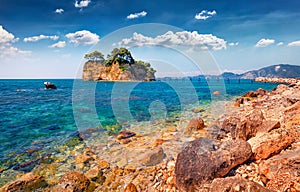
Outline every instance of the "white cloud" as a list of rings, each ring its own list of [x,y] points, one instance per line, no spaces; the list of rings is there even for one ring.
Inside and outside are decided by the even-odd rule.
[[[296,41],[294,41],[289,43],[288,46],[291,47],[296,46],[300,46],[300,40]]]
[[[275,43],[275,40],[273,39],[264,39],[264,38],[260,40],[256,43],[255,47],[266,47],[270,45]]]
[[[130,47],[135,46],[159,45],[170,46],[188,46],[198,50],[217,50],[226,49],[226,41],[211,34],[200,34],[196,31],[191,32],[187,31],[177,32],[175,33],[171,31],[169,31],[165,33],[165,34],[154,37],[148,37],[138,33],[133,33],[133,37],[124,39],[117,44],[120,46]]]
[[[81,30],[83,31],[78,31],[74,33],[70,33],[66,35],[66,38],[68,38],[70,43],[72,43],[76,45],[89,45],[98,43],[100,38],[97,34],[91,32],[86,30]]]
[[[141,17],[145,17],[147,14],[147,12],[143,11],[139,13],[137,13],[131,14],[127,16],[127,19],[135,19]]]
[[[239,45],[239,42],[234,42],[236,43],[232,42],[227,44],[230,46],[235,46]]]
[[[217,14],[218,13],[214,10],[212,11],[202,10],[201,12],[196,14],[195,17],[195,19],[200,20],[205,20]]]
[[[61,14],[65,11],[64,10],[60,8],[61,9],[57,9],[56,8],[55,13],[60,14]]]
[[[280,46],[281,46],[285,43],[282,42],[280,42],[275,45]]]
[[[91,2],[91,0],[81,0],[80,2],[76,1],[75,0],[75,4],[74,4],[76,8],[80,8],[87,7]]]
[[[13,34],[8,32],[9,31],[6,31],[0,24],[0,45],[2,44],[9,43],[15,41],[15,38]]]
[[[12,43],[14,43],[19,40],[19,38],[15,38],[13,34],[8,32],[0,25],[0,58],[5,58],[13,56],[24,55],[30,55],[31,53],[31,51],[27,51],[21,50],[13,46]]]
[[[49,46],[49,48],[62,48],[66,46],[66,42],[64,41],[60,41],[56,43]]]
[[[28,37],[23,39],[24,42],[36,42],[43,39],[49,39],[54,40],[54,41],[58,39],[59,37],[55,35],[53,36],[39,35],[40,36],[36,36]]]

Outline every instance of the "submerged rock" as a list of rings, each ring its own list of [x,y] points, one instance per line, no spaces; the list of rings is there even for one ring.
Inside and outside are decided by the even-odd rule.
[[[140,157],[140,161],[143,165],[148,166],[152,166],[158,164],[162,162],[165,156],[164,152],[162,147],[157,147],[155,148],[150,150],[144,154]]]
[[[90,191],[89,188],[90,182],[88,178],[84,175],[78,172],[69,172],[62,176],[62,177],[59,182],[59,184],[52,189],[52,192],[59,192],[63,191],[74,192],[83,192]]]
[[[204,121],[203,119],[199,117],[196,117],[191,119],[186,127],[184,132],[186,133],[184,134],[190,134],[196,131],[203,129],[205,125],[204,126]]]
[[[225,142],[221,142],[216,140],[205,138],[199,138],[189,143],[184,147],[183,151],[178,154],[175,169],[177,187],[183,191],[194,191],[203,184],[208,181],[211,181],[215,178],[222,177],[226,175],[231,169],[249,159],[252,155],[251,146],[245,141],[237,139],[238,140],[229,140]]]
[[[12,182],[5,185],[1,188],[0,189],[1,192],[29,192],[41,187],[47,185],[46,180],[45,182],[44,177],[40,176],[38,176],[30,172],[24,175],[20,178]]]
[[[203,112],[206,110],[201,107],[191,110],[195,113],[198,113]]]
[[[119,134],[115,137],[119,140],[130,138],[136,135],[136,133],[129,131],[123,131],[119,133]]]

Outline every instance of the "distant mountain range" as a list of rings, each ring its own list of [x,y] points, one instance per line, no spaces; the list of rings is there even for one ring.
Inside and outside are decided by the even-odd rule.
[[[237,74],[229,72],[226,72],[220,75],[221,76],[225,79],[253,79],[259,77],[278,78],[300,78],[300,66],[295,65],[283,64],[277,64],[279,65],[274,65],[262,68],[258,70],[254,70],[246,72],[241,74]]]

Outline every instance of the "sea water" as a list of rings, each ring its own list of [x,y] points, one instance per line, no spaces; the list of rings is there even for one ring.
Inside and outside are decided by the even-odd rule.
[[[85,128],[101,128],[101,131],[113,134],[123,129],[129,128],[131,124],[138,122],[140,125],[156,118],[171,119],[185,110],[191,110],[196,102],[200,107],[207,108],[213,101],[215,96],[213,91],[220,91],[222,95],[216,98],[220,100],[228,100],[241,95],[250,90],[255,90],[261,87],[267,90],[273,89],[277,84],[265,83],[258,83],[251,80],[209,80],[196,78],[190,79],[159,79],[155,82],[84,82],[80,80],[74,80],[68,79],[60,80],[54,79],[50,81],[56,85],[58,89],[52,90],[48,90],[44,88],[43,82],[48,80],[0,80],[0,169],[4,170],[15,169],[19,169],[22,163],[29,162],[41,156],[51,152],[56,146],[68,144],[71,139],[78,136],[81,130]],[[143,132],[142,127],[138,131]]]

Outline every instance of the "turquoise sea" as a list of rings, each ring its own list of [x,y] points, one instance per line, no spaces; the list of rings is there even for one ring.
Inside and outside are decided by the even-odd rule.
[[[204,108],[210,105],[214,97],[221,100],[229,100],[235,97],[243,94],[250,90],[255,90],[261,87],[271,91],[277,84],[265,83],[258,83],[251,80],[225,80],[185,79],[161,79],[155,82],[130,83],[128,82],[119,83],[109,82],[83,82],[80,80],[59,80],[55,79],[51,80],[46,80],[0,80],[0,173],[6,170],[13,170],[30,171],[31,167],[31,163],[25,163],[53,153],[55,146],[69,144],[72,139],[76,138],[80,141],[81,137],[79,137],[81,130],[85,128],[98,128],[102,133],[107,131],[111,134],[127,127],[133,121],[139,122],[148,121],[155,115],[159,116],[164,115],[164,118],[169,119],[173,118],[175,114],[179,114],[195,102],[195,98],[199,105]],[[57,86],[57,90],[45,90],[43,83],[45,81],[51,81]],[[220,91],[221,95],[213,95],[213,91]]]

